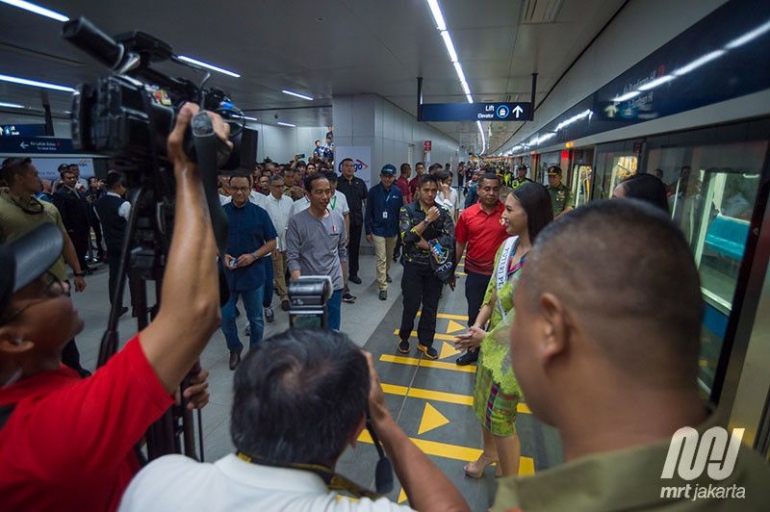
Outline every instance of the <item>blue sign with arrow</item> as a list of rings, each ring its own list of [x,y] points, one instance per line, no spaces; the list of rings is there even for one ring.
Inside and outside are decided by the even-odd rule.
[[[533,111],[531,102],[502,102],[498,103],[445,103],[423,104],[418,106],[418,121],[424,121],[440,122],[447,121],[529,121],[533,119]]]

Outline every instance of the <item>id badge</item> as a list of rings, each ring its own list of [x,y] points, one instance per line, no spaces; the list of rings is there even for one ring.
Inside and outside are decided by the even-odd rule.
[[[384,219],[388,219],[388,213],[387,211],[383,211],[382,214],[382,218]]]

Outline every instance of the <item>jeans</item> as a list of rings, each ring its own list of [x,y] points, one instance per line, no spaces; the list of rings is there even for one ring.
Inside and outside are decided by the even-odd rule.
[[[250,326],[250,338],[249,349],[253,348],[262,338],[264,329],[264,323],[262,307],[263,293],[265,288],[264,285],[258,288],[250,290],[230,291],[230,297],[227,303],[221,308],[222,320],[221,328],[226,340],[227,346],[230,351],[239,351],[243,349],[243,345],[239,338],[236,322],[236,304],[239,296],[243,298],[243,303]]]
[[[405,262],[402,280],[403,311],[399,337],[403,340],[409,340],[417,312],[422,305],[422,312],[417,330],[419,343],[427,347],[432,347],[434,341],[437,309],[443,284],[435,275],[430,265],[422,265],[409,262]]]
[[[328,328],[330,329],[339,331],[341,324],[341,307],[343,290],[335,290],[327,303],[327,312]]]

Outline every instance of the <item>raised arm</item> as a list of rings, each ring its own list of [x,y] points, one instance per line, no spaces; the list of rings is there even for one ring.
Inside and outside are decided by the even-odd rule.
[[[194,104],[185,104],[179,113],[176,124],[168,139],[168,152],[174,164],[176,184],[175,226],[164,277],[160,309],[156,318],[140,335],[141,345],[148,360],[167,391],[173,392],[192,367],[220,322],[219,311],[219,286],[216,265],[217,250],[200,174],[196,165],[189,160],[182,148],[185,133],[193,117],[200,109]],[[211,115],[216,132],[220,137],[226,138],[230,129],[217,115]]]

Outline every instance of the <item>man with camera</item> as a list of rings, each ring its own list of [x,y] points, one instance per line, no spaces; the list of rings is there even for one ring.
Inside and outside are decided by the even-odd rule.
[[[382,442],[413,508],[422,511],[470,510],[460,493],[439,469],[404,433],[390,414],[370,354],[363,353],[345,334],[327,330],[291,329],[264,341],[248,354],[235,374],[230,436],[237,451],[213,463],[202,464],[180,455],[163,456],[145,468],[131,484],[121,504],[121,512],[194,510],[221,511],[245,508],[264,511],[404,511],[412,509],[373,495],[335,472],[336,463],[348,446],[354,446],[367,424],[367,408],[371,413],[371,424],[376,435]],[[361,498],[356,501],[341,497],[336,490],[342,490]],[[385,480],[379,470],[377,480]]]
[[[268,283],[267,278],[272,279],[272,264],[264,258],[276,249],[277,233],[267,211],[248,200],[251,189],[251,176],[247,174],[233,174],[228,178],[232,201],[223,207],[229,222],[227,245],[227,253],[224,259],[225,272],[230,292],[229,301],[222,307],[222,328],[230,354],[229,367],[233,371],[240,362],[243,346],[239,338],[236,323],[236,306],[239,296],[242,298],[249,324],[250,350],[262,339],[264,327],[262,307],[266,284],[272,296],[272,283]],[[270,263],[270,273],[266,271]]]
[[[199,171],[183,152],[183,138],[198,107],[189,103],[181,108],[168,141],[168,156],[173,163],[176,180],[175,225],[163,281],[161,307],[151,324],[127,343],[124,349],[86,380],[61,365],[61,347],[84,327],[60,279],[46,271],[55,261],[62,248],[61,235],[54,227],[42,226],[28,238],[0,247],[0,267],[10,270],[0,274],[0,405],[3,425],[0,429],[0,495],[3,510],[115,510],[122,494],[140,464],[133,449],[148,428],[173,402],[173,394],[198,358],[219,322],[219,289],[216,262],[217,250]],[[208,400],[204,371],[182,394],[200,407]],[[216,133],[225,140],[229,131],[218,116],[211,114]]]

